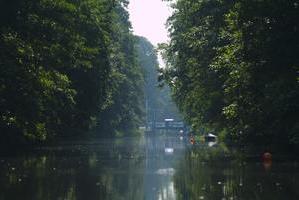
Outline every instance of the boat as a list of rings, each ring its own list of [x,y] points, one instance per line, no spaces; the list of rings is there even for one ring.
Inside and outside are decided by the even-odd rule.
[[[213,142],[217,140],[217,136],[211,133],[208,133],[208,134],[204,136],[205,141],[208,142]]]

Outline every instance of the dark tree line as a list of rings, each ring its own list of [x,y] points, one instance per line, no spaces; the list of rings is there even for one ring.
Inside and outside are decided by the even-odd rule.
[[[123,0],[30,0],[26,1],[18,0],[0,0],[0,126],[1,132],[0,137],[1,143],[5,143],[33,141],[46,141],[66,137],[88,137],[88,131],[96,127],[99,131],[94,132],[114,136],[120,130],[131,130],[137,127],[142,120],[143,108],[143,77],[141,69],[138,65],[134,39],[126,8],[129,1]]]
[[[280,0],[238,0],[234,1],[226,0],[179,0],[172,3],[174,11],[168,22],[171,39],[171,43],[160,45],[169,66],[164,71],[163,77],[171,86],[174,98],[187,121],[196,129],[204,126],[211,130],[226,133],[229,139],[237,142],[270,144],[299,145],[299,124],[298,120],[299,106],[299,36],[299,0],[286,1]]]

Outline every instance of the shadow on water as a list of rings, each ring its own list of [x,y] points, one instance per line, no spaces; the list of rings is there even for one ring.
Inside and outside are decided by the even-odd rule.
[[[187,137],[182,138],[175,134],[169,135],[147,136],[136,138],[108,139],[91,142],[72,143],[41,148],[19,154],[0,156],[0,200],[12,200],[16,199],[29,200],[91,200],[96,199],[119,200],[161,200],[184,199],[188,200],[199,199],[272,199],[299,199],[299,193],[297,189],[299,185],[299,166],[296,161],[288,159],[278,161],[274,155],[271,161],[263,163],[258,155],[252,155],[239,149],[229,148],[217,143],[198,143],[191,145]]]

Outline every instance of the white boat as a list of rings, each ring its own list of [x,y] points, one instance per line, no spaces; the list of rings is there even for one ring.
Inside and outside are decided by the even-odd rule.
[[[204,139],[205,137],[205,141],[209,141],[207,142],[212,141],[216,141],[217,137],[217,136],[211,133],[207,133],[209,134],[205,135]]]

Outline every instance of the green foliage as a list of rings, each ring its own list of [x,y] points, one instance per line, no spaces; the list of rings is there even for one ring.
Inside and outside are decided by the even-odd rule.
[[[125,0],[124,2],[117,4],[112,11],[111,20],[114,22],[111,27],[111,39],[112,41],[109,47],[110,53],[111,72],[109,78],[108,98],[102,112],[99,115],[98,130],[101,130],[104,134],[112,136],[120,136],[133,134],[144,120],[143,118],[144,112],[144,100],[143,89],[144,82],[142,70],[140,65],[138,65],[136,48],[137,42],[131,31],[131,27],[126,9],[127,4]]]
[[[102,119],[107,119],[109,124],[113,124],[115,119],[119,119],[117,127],[109,126],[115,130],[135,128],[141,115],[142,83],[142,76],[136,59],[134,38],[130,30],[130,24],[128,20],[128,14],[125,8],[127,1],[94,0],[75,1],[71,0],[35,0],[23,1],[15,0],[11,1],[3,0],[0,5],[1,20],[0,29],[0,113],[1,142],[9,144],[14,142],[54,140],[63,137],[83,137],[91,129],[102,124]]]
[[[299,49],[298,42],[298,0],[286,1],[245,1],[241,0],[235,1],[205,0],[180,0],[173,4],[174,13],[169,19],[168,24],[171,38],[171,42],[162,46],[164,57],[168,62],[168,68],[164,70],[164,79],[171,87],[176,101],[187,121],[195,127],[206,126],[218,130],[224,129],[229,130],[228,135],[232,140],[250,143],[277,144],[298,144],[298,111],[299,90],[298,77],[298,56]]]

